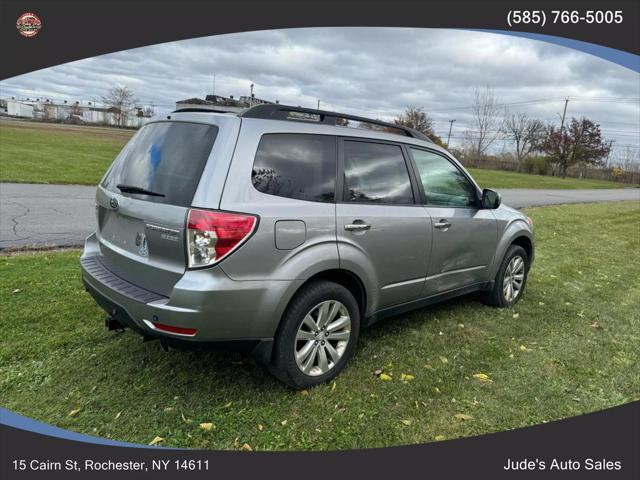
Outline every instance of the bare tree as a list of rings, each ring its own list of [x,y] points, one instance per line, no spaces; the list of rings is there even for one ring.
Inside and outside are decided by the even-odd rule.
[[[640,171],[640,156],[637,148],[627,145],[619,157],[618,163],[624,171],[632,172],[636,172]]]
[[[472,154],[477,166],[488,149],[499,136],[501,132],[504,119],[503,111],[497,98],[489,87],[485,87],[484,89],[474,88],[472,111],[474,118],[474,124],[476,128],[472,137],[474,138]]]
[[[123,126],[127,117],[134,108],[137,101],[133,92],[125,86],[116,86],[109,90],[108,94],[102,98],[103,103],[112,109],[118,126]]]
[[[531,153],[539,148],[545,130],[545,126],[540,120],[531,118],[524,113],[517,114],[513,113],[505,116],[502,130],[507,138],[513,141],[515,149],[514,155],[518,163],[522,163],[527,157]]]

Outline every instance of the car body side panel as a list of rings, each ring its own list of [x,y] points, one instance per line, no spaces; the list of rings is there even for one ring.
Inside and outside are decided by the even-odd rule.
[[[337,207],[337,234],[341,268],[349,270],[359,269],[362,275],[367,275],[368,297],[373,309],[380,308],[413,300],[421,295],[426,274],[431,246],[431,220],[425,210],[419,206],[375,205],[353,203],[339,203]],[[365,231],[347,231],[344,225],[362,223],[370,225],[370,229]]]
[[[335,203],[313,202],[265,194],[254,188],[251,177],[256,152],[262,135],[270,133],[303,133],[290,126],[294,122],[242,120],[241,139],[236,148],[222,196],[220,209],[248,213],[260,216],[256,233],[235,253],[220,263],[221,268],[234,280],[304,280],[321,271],[339,268],[338,252],[336,242]],[[303,242],[297,241],[294,248],[284,249],[276,247],[276,237],[279,226],[284,221],[294,224],[304,223],[305,230]]]
[[[494,259],[495,249],[497,242],[497,227],[493,211],[488,209],[443,207],[427,206],[427,210],[431,216],[434,223],[441,222],[447,222],[452,225],[447,229],[433,229],[433,244],[427,277],[425,284],[424,296],[430,296],[475,283],[486,281]]]

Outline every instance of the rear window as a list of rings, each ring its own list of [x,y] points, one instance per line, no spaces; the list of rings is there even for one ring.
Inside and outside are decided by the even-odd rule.
[[[296,199],[321,202],[333,202],[335,197],[335,183],[337,163],[336,144],[336,138],[331,136],[307,134],[266,134],[261,139],[254,162],[252,174],[252,182],[255,188],[261,192],[267,194]]]
[[[182,122],[160,122],[146,125],[139,130],[117,157],[101,185],[108,190],[152,202],[184,206],[190,205],[218,131],[217,126]],[[117,185],[140,188],[160,195],[121,192]]]

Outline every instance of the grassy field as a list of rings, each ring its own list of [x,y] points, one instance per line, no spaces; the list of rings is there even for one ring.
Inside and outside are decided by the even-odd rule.
[[[134,132],[130,130],[98,127],[74,126],[68,125],[11,121],[1,120],[0,125],[0,181],[7,182],[63,184],[81,184],[96,185],[119,152]]]
[[[103,330],[103,315],[81,287],[77,251],[0,256],[0,406],[66,429],[120,440],[148,443],[158,435],[162,445],[218,449],[240,449],[246,444],[256,450],[293,449],[343,449],[387,446],[456,438],[527,426],[593,411],[640,399],[640,285],[637,281],[640,275],[640,203],[622,202],[529,209],[537,230],[537,256],[524,299],[513,309],[500,310],[484,306],[472,296],[385,321],[364,332],[355,358],[334,384],[299,392],[291,391],[239,356],[217,352],[161,351],[157,342],[144,343],[134,333],[115,334]],[[384,382],[373,373],[381,368],[393,378]]]
[[[603,180],[591,179],[566,178],[538,175],[532,175],[513,172],[485,169],[470,168],[468,170],[478,184],[484,188],[494,188],[498,189],[517,188],[546,189],[601,189],[631,187],[632,185]]]
[[[77,184],[96,185],[122,147],[134,131],[109,128],[0,120],[0,182]],[[497,188],[544,188],[555,189],[604,188],[620,188],[628,185],[608,181],[552,177],[482,169],[470,169],[471,173],[481,186]]]

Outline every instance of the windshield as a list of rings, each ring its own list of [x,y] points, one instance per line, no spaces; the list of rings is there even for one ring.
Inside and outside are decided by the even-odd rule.
[[[146,125],[141,128],[120,153],[102,182],[102,186],[111,191],[157,203],[163,203],[188,207],[192,200],[203,170],[215,140],[218,130],[216,126],[203,124],[180,122],[159,122]]]

